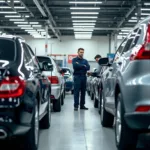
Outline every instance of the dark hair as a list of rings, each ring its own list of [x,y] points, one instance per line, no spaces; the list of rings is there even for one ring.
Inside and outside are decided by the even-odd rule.
[[[83,48],[79,48],[78,51],[79,53],[80,50],[84,51],[84,49]]]
[[[95,56],[94,59],[101,58],[101,54],[100,56],[99,54]]]

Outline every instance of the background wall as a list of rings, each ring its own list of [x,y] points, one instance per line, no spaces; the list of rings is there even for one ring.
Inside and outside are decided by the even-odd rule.
[[[61,37],[62,41],[60,42],[56,39],[49,39],[48,44],[48,53],[51,54],[51,49],[53,54],[67,54],[65,55],[72,54],[76,54],[79,47],[81,47],[85,49],[85,54],[84,56],[87,60],[92,61],[93,61],[95,55],[98,54],[102,55],[102,57],[106,57],[109,52],[109,40],[108,36],[94,37],[93,36],[91,40],[75,40],[73,36],[72,38],[71,36],[69,37]],[[26,40],[29,45],[30,45],[34,52],[36,48],[36,54],[39,55],[45,55],[45,39],[34,39],[30,36],[23,36]],[[111,45],[112,53],[114,53],[114,42],[112,39]],[[118,45],[120,42],[119,40]]]

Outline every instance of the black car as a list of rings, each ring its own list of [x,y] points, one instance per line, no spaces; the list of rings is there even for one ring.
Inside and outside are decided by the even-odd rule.
[[[22,38],[18,37],[10,36],[3,37],[3,35],[0,39],[0,139],[5,141],[5,140],[15,138],[19,140],[18,144],[22,144],[25,150],[37,150],[38,146],[39,134],[39,126],[45,129],[48,129],[50,125],[50,101],[51,85],[47,77],[42,76],[41,73],[43,69],[39,67],[39,65],[31,49]]]

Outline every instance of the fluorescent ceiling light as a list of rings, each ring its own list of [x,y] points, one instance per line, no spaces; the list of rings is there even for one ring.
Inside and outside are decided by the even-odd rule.
[[[42,29],[38,29],[37,31],[41,32],[46,30]]]
[[[91,39],[92,38],[92,34],[83,35],[81,34],[75,34],[75,39]]]
[[[130,32],[132,30],[128,29],[124,29],[120,31],[124,32]]]
[[[16,14],[18,12],[12,11],[0,11],[0,14]]]
[[[32,25],[32,27],[42,27],[42,25]]]
[[[5,15],[6,18],[21,18],[21,15]],[[25,15],[26,18],[31,17],[29,15]]]
[[[7,1],[3,0],[0,0],[0,3],[5,3]],[[20,1],[19,0],[15,0],[14,3],[20,3]],[[10,4],[10,0],[8,1]]]
[[[131,19],[136,19],[137,21],[137,17],[131,17]],[[142,17],[141,17],[142,20],[146,18]]]
[[[9,21],[25,21],[25,19],[9,19]]]
[[[99,12],[71,12],[71,14],[78,14],[85,15],[83,14],[87,15],[85,14],[92,14],[90,15],[94,14],[92,15],[99,14]]]
[[[141,13],[141,15],[145,16],[149,16],[150,14],[150,13]],[[137,15],[137,13],[134,14]]]
[[[91,19],[95,19],[99,17],[96,16],[72,16],[72,18],[80,18]]]
[[[7,6],[0,6],[0,8],[5,9],[11,9],[13,7]],[[25,9],[25,7],[21,6],[16,6],[13,8],[18,9]]]
[[[82,22],[89,23],[87,22],[92,22],[93,23],[97,21],[95,20],[73,20],[72,22],[76,23],[79,22],[79,23]]]
[[[150,3],[144,3],[144,5],[150,5]]]
[[[77,1],[72,1],[74,2],[71,1],[68,3],[73,4],[101,4],[103,2],[91,1],[85,2],[83,1],[79,1],[81,2]]]
[[[31,24],[39,24],[39,22],[28,22]]]
[[[19,27],[31,27],[31,25],[16,25]]]
[[[138,23],[138,21],[136,20],[128,20],[128,22],[133,22]],[[140,19],[140,21],[141,21],[141,20]]]
[[[21,29],[27,30],[30,29],[34,29],[31,27],[21,27]]]
[[[81,32],[86,31],[87,31],[90,32],[88,31],[92,32],[95,30],[93,29],[87,29],[83,28],[85,29],[78,28],[74,28],[74,31],[83,31]]]
[[[97,7],[70,7],[70,9],[77,10],[99,10],[101,8]]]
[[[74,26],[83,26],[81,25],[85,26],[83,25],[88,26],[95,26],[95,23],[73,23]]]
[[[14,22],[14,24],[28,24],[28,22]]]
[[[92,32],[74,32],[74,34],[92,34]]]
[[[94,28],[96,26],[72,26],[75,28]]]
[[[129,33],[128,33],[123,32],[119,33],[119,35],[124,35],[122,34],[127,35],[129,34]]]

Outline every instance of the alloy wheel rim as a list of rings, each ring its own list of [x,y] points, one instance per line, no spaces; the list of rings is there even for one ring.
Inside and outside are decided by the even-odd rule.
[[[35,111],[35,144],[37,145],[38,144],[38,140],[39,128],[39,119],[37,118],[39,118],[38,114],[39,116],[38,111],[38,106],[36,104]]]
[[[122,125],[121,122],[121,106],[120,108],[121,105],[119,101],[118,103],[116,113],[117,113],[116,116],[116,139],[118,144],[120,142],[121,134]]]

